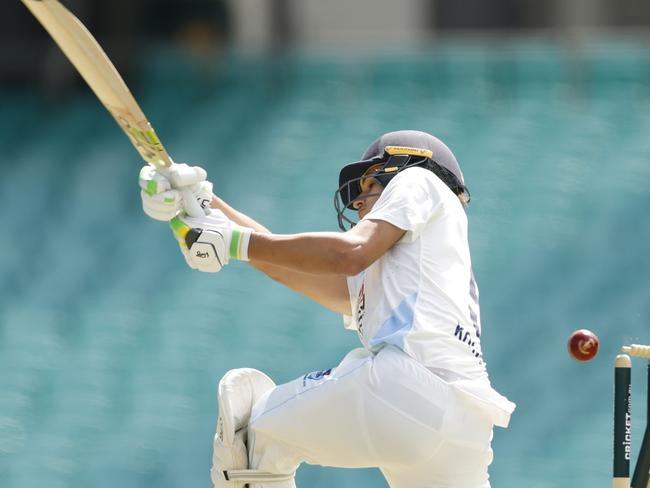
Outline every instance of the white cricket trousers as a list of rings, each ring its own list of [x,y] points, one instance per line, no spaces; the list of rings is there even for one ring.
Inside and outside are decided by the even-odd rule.
[[[302,463],[348,468],[378,467],[392,488],[489,488],[488,467],[492,460],[491,440],[492,422],[454,388],[397,348],[390,346],[373,355],[364,349],[355,349],[334,369],[306,375],[269,391],[254,405],[249,428],[249,457],[251,468],[274,473],[292,473]],[[272,483],[253,485],[257,488],[274,488]],[[291,481],[281,487],[295,485]]]

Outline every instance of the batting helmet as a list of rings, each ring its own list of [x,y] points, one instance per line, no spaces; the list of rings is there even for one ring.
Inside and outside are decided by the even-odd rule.
[[[428,169],[438,176],[466,206],[470,200],[470,194],[464,183],[464,178],[458,162],[449,148],[439,139],[425,132],[410,130],[403,130],[384,134],[374,141],[364,153],[361,160],[344,166],[339,174],[339,187],[334,196],[334,202],[340,229],[346,230],[346,223],[353,227],[354,222],[343,213],[348,209],[353,210],[353,204],[361,192],[360,182],[368,170],[374,167],[371,174],[385,187],[396,174],[410,167],[419,166]]]

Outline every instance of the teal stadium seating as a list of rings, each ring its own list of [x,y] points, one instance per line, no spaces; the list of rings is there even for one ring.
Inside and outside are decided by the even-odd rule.
[[[218,194],[278,232],[336,229],[332,199],[341,165],[356,158],[380,132],[411,127],[432,132],[447,141],[461,161],[473,198],[469,213],[474,266],[482,291],[483,346],[494,385],[519,404],[509,431],[496,431],[492,486],[590,487],[609,483],[611,459],[612,359],[622,342],[650,342],[650,55],[646,44],[628,41],[587,44],[577,49],[547,41],[494,39],[482,41],[441,41],[431,49],[354,57],[299,54],[264,60],[226,55],[204,71],[166,50],[155,54],[129,84],[174,158],[206,166]],[[141,213],[136,178],[141,162],[110,118],[87,90],[54,106],[37,93],[0,91],[0,209],[3,228],[0,249],[0,481],[2,488],[210,487],[209,472],[218,380],[229,368],[249,366],[265,370],[278,382],[334,365],[358,340],[344,331],[340,318],[269,281],[241,263],[232,263],[218,276],[199,275],[187,269],[165,225],[149,220]],[[298,472],[298,484],[312,488],[385,486],[376,470],[347,471],[306,466]],[[570,331],[586,326],[601,335],[601,353],[591,364],[575,364],[565,352]],[[642,424],[633,426],[637,450]]]

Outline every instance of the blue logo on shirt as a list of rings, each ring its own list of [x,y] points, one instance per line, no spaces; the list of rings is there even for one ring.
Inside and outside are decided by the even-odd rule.
[[[317,382],[328,378],[331,374],[332,368],[320,371],[311,372],[303,376],[303,386],[305,386],[308,381],[313,381]]]

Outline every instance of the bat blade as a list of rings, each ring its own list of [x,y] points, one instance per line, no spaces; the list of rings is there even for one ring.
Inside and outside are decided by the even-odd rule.
[[[94,37],[79,20],[57,0],[21,0],[48,32],[115,120],[132,142],[144,161],[160,169],[170,168],[172,160],[160,141],[152,127],[117,70]]]

